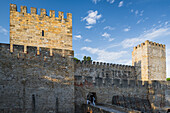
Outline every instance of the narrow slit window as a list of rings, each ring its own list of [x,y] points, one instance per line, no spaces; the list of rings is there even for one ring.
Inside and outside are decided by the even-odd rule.
[[[32,98],[32,109],[33,113],[35,113],[35,95],[33,93]]]
[[[44,30],[42,30],[42,36],[44,36]]]

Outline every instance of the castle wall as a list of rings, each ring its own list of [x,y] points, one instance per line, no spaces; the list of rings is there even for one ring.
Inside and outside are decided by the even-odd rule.
[[[145,112],[160,112],[165,113],[170,105],[170,82],[154,81],[152,80],[165,80],[166,76],[166,60],[165,45],[154,43],[147,41],[134,48],[132,55],[132,62],[133,66],[93,62],[79,62],[73,61],[74,52],[72,50],[72,16],[69,12],[67,15],[67,19],[64,18],[63,12],[59,12],[59,16],[55,18],[55,11],[50,11],[50,15],[48,17],[45,9],[41,9],[40,15],[37,14],[37,8],[31,8],[31,13],[27,13],[27,6],[21,6],[21,11],[18,13],[16,4],[10,4],[10,45],[6,44],[0,44],[0,112],[4,113],[8,112],[27,113],[45,113],[49,112],[68,113],[83,113],[82,105],[87,103],[87,95],[90,93],[96,93],[96,103],[108,105],[112,104],[126,108],[133,109]]]
[[[170,83],[168,82],[164,82],[154,81],[150,83],[146,81],[143,84],[142,81],[130,80],[128,83],[128,80],[124,79],[121,80],[117,79],[113,79],[113,83],[111,79],[99,78],[95,78],[95,82],[93,82],[93,78],[88,76],[82,77],[84,76],[76,76],[75,74],[75,101],[76,113],[80,113],[82,109],[82,105],[87,103],[87,95],[91,92],[97,93],[96,94],[97,105],[98,104],[110,105],[112,104],[126,108],[132,109],[144,112],[152,112],[156,113],[157,112],[164,113],[169,109],[170,103],[168,94],[169,94],[170,87]]]
[[[65,113],[74,113],[74,67],[72,58],[74,53],[69,50],[64,52],[59,49],[53,49],[53,56],[50,56],[50,49],[46,48],[40,48],[40,55],[37,55],[37,48],[28,46],[26,55],[24,52],[24,46],[14,45],[14,52],[10,52],[10,44],[0,44],[0,99],[0,112],[3,113],[11,112],[20,113],[45,113],[49,112],[54,113],[54,112]]]
[[[75,101],[77,113],[83,111],[78,111],[81,109],[81,105],[86,103],[88,93],[93,92],[95,92],[97,96],[97,103],[108,104],[112,104],[113,100],[113,96],[131,97],[135,97],[133,96],[143,98],[147,101],[147,95],[146,95],[148,91],[147,88],[147,84],[142,85],[142,82],[137,83],[136,80],[135,71],[135,67],[131,66],[114,64],[110,64],[95,62],[75,62],[74,69],[76,70],[74,71],[75,77]]]
[[[59,12],[58,17],[55,16],[55,11],[51,10],[50,11],[49,16],[47,16],[46,9],[41,9],[40,11],[40,15],[37,14],[37,9],[32,7],[31,9],[31,13],[27,13],[27,7],[25,6],[21,6],[21,10],[19,13],[17,10],[17,6],[14,4],[10,4],[10,44],[12,45],[14,44],[27,46],[44,47],[50,48],[65,49],[72,50],[72,15],[71,13],[67,13],[67,17],[65,20],[63,12]]]
[[[146,42],[141,44],[136,47],[134,47],[132,54],[132,65],[136,67],[136,73],[138,77],[139,80],[147,81],[150,80],[161,80],[165,81],[166,79],[166,58],[165,45],[160,44],[147,41]]]
[[[96,77],[103,78],[117,79],[121,79],[136,80],[135,67],[126,65],[114,64],[105,63],[99,62],[101,63],[97,62],[79,62],[81,61],[77,62],[75,60],[75,65],[74,65],[75,67],[74,74],[79,76],[83,76],[83,77],[87,76],[91,77],[95,79]],[[93,82],[95,82],[94,79]]]
[[[90,92],[94,92],[96,93],[96,97],[97,103],[102,104],[112,104],[114,100],[115,102],[116,100],[112,97],[116,96],[123,97],[132,97],[134,100],[133,96],[134,97],[142,98],[146,100],[147,100],[147,85],[143,86],[142,83],[136,85],[137,83],[133,80],[130,81],[130,83],[129,85],[127,80],[121,80],[124,82],[120,82],[120,80],[118,79],[114,79],[113,83],[108,79],[99,78],[95,78],[96,80],[95,81],[97,82],[93,83],[92,82],[92,77],[85,77],[84,83],[82,78],[81,80],[81,77],[77,76],[75,76],[75,77],[75,83],[76,81],[75,88],[75,104],[76,110],[81,110],[81,105],[87,103],[86,100],[87,100],[87,96]],[[138,106],[139,110],[141,108],[142,110],[142,106]],[[121,101],[122,104],[120,105],[119,106],[123,105],[124,102]],[[82,111],[80,111],[75,112],[78,113]],[[105,83],[102,82],[104,79]],[[132,102],[131,104],[136,104]],[[127,105],[126,107],[128,107]],[[142,101],[141,102],[142,104]],[[130,104],[129,105],[130,107]]]

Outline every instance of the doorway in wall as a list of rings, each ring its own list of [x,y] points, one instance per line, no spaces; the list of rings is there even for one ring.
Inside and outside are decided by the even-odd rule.
[[[168,109],[167,113],[170,113],[170,109]]]
[[[95,92],[89,92],[87,96],[87,104],[93,104],[93,100],[94,101],[96,105],[97,101],[97,97]]]

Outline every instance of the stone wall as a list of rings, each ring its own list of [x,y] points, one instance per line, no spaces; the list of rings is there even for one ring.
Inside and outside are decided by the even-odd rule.
[[[158,112],[165,113],[169,107],[170,106],[169,101],[170,103],[169,98],[168,96],[170,88],[170,83],[168,82],[163,82],[155,81],[151,82],[151,83],[146,81],[144,82],[137,80],[117,79],[104,78],[96,77],[95,78],[88,76],[81,76],[75,75],[75,101],[76,113],[80,113],[82,109],[82,105],[87,103],[87,95],[90,93],[95,93],[96,95],[96,102],[100,104],[114,104],[118,106],[121,106],[125,108],[138,110],[144,112]]]
[[[132,54],[132,65],[136,67],[137,75],[139,80],[147,81],[150,80],[161,80],[165,81],[166,79],[166,56],[165,45],[159,44],[154,42],[145,41],[145,43],[143,43],[134,48]]]
[[[125,79],[119,80],[121,79],[113,79],[113,83],[109,78],[104,79],[102,78],[95,78],[95,83],[91,81],[93,81],[92,77],[89,77],[75,76],[75,106],[77,111],[75,112],[77,113],[81,112],[81,105],[86,103],[87,97],[87,95],[91,92],[96,93],[96,97],[97,103],[106,104],[112,104],[113,98],[113,96],[118,96],[116,95],[127,97],[137,97],[145,99],[147,99],[147,94],[148,90],[147,87],[147,83],[143,85],[142,86],[142,81],[140,81],[136,82],[135,80],[131,80],[129,81]]]
[[[151,106],[154,111],[155,112],[159,112],[164,113],[168,111],[169,108],[170,110],[170,98],[169,93],[170,95],[169,91],[170,93],[170,82],[168,81],[164,82],[166,81],[151,81],[153,82],[149,83],[148,89],[149,89],[148,95],[151,105]]]
[[[72,15],[71,13],[67,13],[67,17],[65,20],[64,15],[64,13],[63,12],[59,12],[58,17],[55,17],[55,11],[51,10],[50,11],[49,16],[47,16],[46,9],[41,9],[40,11],[40,15],[37,14],[37,9],[32,7],[31,9],[31,13],[27,13],[27,7],[25,6],[21,6],[20,12],[17,11],[17,6],[14,4],[10,4],[10,39],[11,49],[13,44],[28,46],[43,47],[50,48],[65,49],[72,50]]]
[[[135,71],[135,67],[127,65],[113,64],[98,62],[87,62],[75,61],[74,64],[75,62],[75,67],[74,74],[76,75],[85,77],[86,76],[92,77],[94,79],[97,77],[102,78],[110,78],[111,80],[114,79],[121,79],[136,80],[136,76],[137,78]],[[95,82],[94,80],[92,81]]]
[[[74,65],[72,58],[74,54],[73,51],[68,50],[63,53],[62,50],[57,49],[53,49],[54,53],[53,56],[50,56],[49,48],[40,48],[40,55],[37,55],[37,47],[27,47],[27,53],[24,53],[24,46],[14,45],[14,52],[10,52],[10,44],[0,44],[0,101],[0,112],[3,113],[10,113],[8,112],[15,113],[48,113],[46,112],[54,113],[58,112],[59,113],[74,113]]]

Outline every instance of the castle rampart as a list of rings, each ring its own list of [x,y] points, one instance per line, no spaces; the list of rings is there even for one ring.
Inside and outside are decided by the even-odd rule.
[[[1,96],[0,103],[0,112],[3,113],[15,112],[16,113],[36,113],[57,112],[74,113],[74,71],[73,73],[74,68],[72,56],[73,56],[72,49],[64,53],[64,57],[62,50],[56,49],[52,50],[54,51],[53,56],[50,56],[50,49],[41,47],[40,50],[41,50],[39,55],[37,55],[37,47],[27,46],[27,53],[24,53],[24,46],[18,45],[13,45],[13,52],[10,52],[10,44],[0,44],[0,98]]]
[[[127,65],[113,64],[98,62],[84,62],[78,61],[80,62],[75,61],[74,63],[75,67],[75,75],[84,76],[98,77],[103,78],[109,78],[111,79],[116,78],[121,79],[125,78],[131,80],[129,79],[133,80],[136,80],[135,71],[135,67]]]

